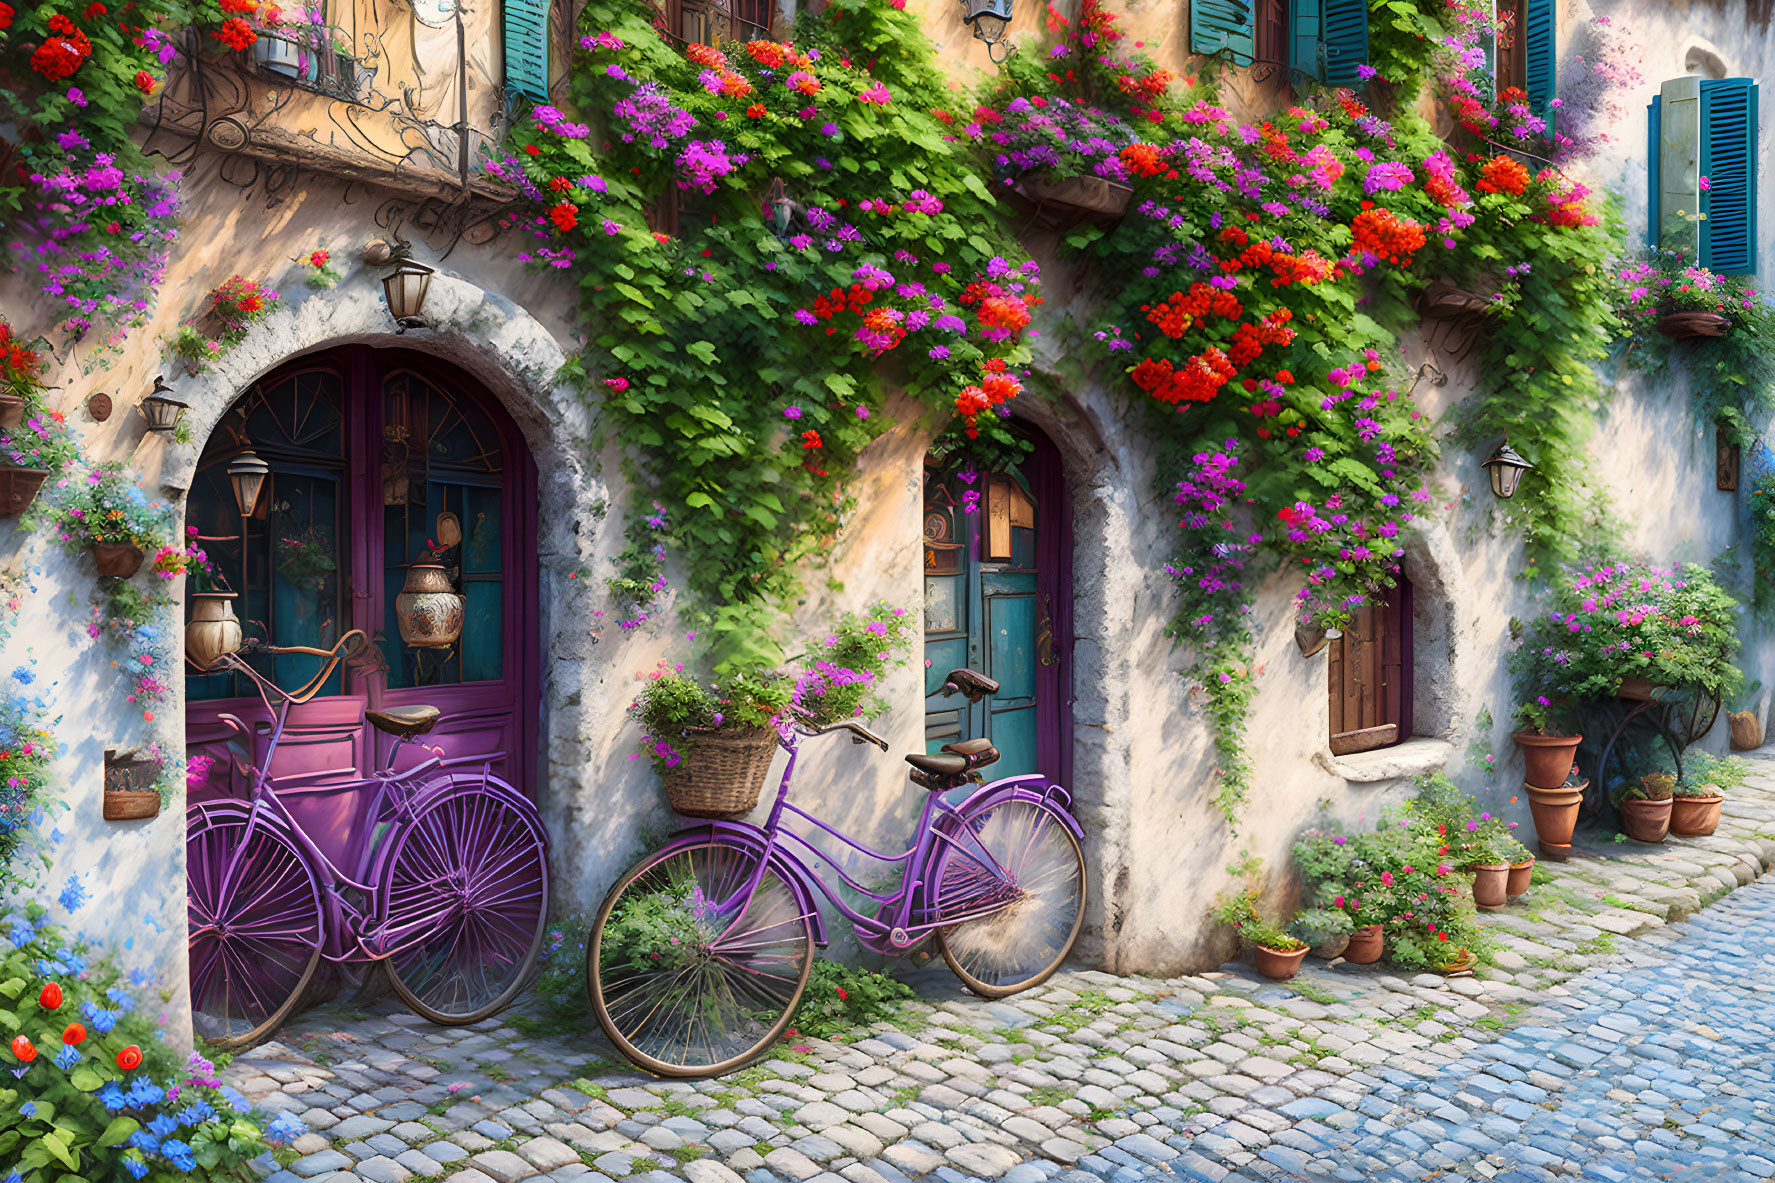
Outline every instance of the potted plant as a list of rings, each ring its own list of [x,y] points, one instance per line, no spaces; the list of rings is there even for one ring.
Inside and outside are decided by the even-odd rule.
[[[121,753],[107,752],[105,756],[102,815],[107,820],[137,820],[153,818],[160,813],[163,798],[156,787],[161,778],[164,762],[156,752],[142,753],[133,750]]]
[[[1059,97],[1044,98],[1040,105],[1020,96],[1005,103],[1002,111],[984,106],[975,112],[980,146],[990,159],[997,185],[1038,210],[1058,213],[1060,221],[1069,223],[1088,218],[1101,221],[1114,220],[1124,213],[1133,190],[1122,153],[1137,142],[1136,134],[1123,120],[1098,108]]]
[[[109,462],[90,472],[84,480],[73,484],[64,503],[58,509],[63,540],[68,546],[90,552],[101,577],[128,579],[139,570],[146,556],[146,548],[158,548],[164,540],[165,522],[163,516],[154,509],[121,462]]]
[[[1707,836],[1714,833],[1719,823],[1726,791],[1743,784],[1749,772],[1749,762],[1736,756],[1716,757],[1696,749],[1684,754],[1684,778],[1673,790],[1673,803],[1670,828],[1672,833],[1682,836]]]
[[[1533,854],[1513,836],[1508,836],[1502,841],[1500,852],[1510,867],[1505,892],[1507,899],[1512,901],[1524,894],[1531,885],[1535,860]]]
[[[1498,910],[1505,906],[1507,899],[1507,883],[1510,866],[1501,853],[1498,837],[1488,832],[1473,835],[1473,840],[1465,844],[1465,868],[1473,874],[1472,892],[1475,905],[1480,910]]]
[[[1642,260],[1618,271],[1617,312],[1630,328],[1653,327],[1659,334],[1675,340],[1718,339],[1741,333],[1754,336],[1767,314],[1754,284],[1746,277],[1720,275],[1696,264],[1684,251],[1653,247]]]
[[[1305,936],[1308,923],[1316,930],[1340,929],[1347,937],[1340,954],[1352,964],[1371,964],[1380,958],[1384,944],[1384,914],[1377,908],[1375,896],[1355,886],[1369,871],[1361,855],[1365,848],[1364,840],[1336,831],[1311,831],[1296,842],[1293,852],[1294,863],[1303,880],[1303,896],[1315,904],[1297,920],[1297,935]],[[1320,919],[1334,914],[1343,918],[1340,925]]]
[[[78,454],[72,436],[59,413],[48,410],[41,377],[42,363],[37,352],[14,339],[9,323],[0,318],[0,518],[19,516],[31,506],[46,479],[63,471]]]
[[[1348,913],[1340,908],[1310,908],[1298,914],[1289,926],[1292,934],[1307,943],[1313,955],[1326,960],[1337,958],[1345,953],[1354,927]]]
[[[1254,966],[1260,974],[1273,980],[1286,980],[1295,976],[1309,948],[1306,943],[1289,935],[1282,923],[1263,917],[1257,907],[1259,892],[1253,886],[1224,899],[1217,905],[1214,914],[1216,920],[1232,928],[1244,939],[1252,942]]]
[[[1669,829],[1673,803],[1673,793],[1676,777],[1669,772],[1642,775],[1637,785],[1629,785],[1618,794],[1617,803],[1623,830],[1629,838],[1648,843],[1662,843]]]

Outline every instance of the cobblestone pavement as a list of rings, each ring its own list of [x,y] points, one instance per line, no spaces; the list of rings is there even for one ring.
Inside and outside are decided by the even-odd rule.
[[[1775,858],[1775,772],[1737,791],[1718,836],[1651,847],[1629,843],[1559,866],[1516,907],[1486,917],[1504,951],[1478,978],[1398,977],[1382,968],[1315,962],[1294,982],[1267,983],[1242,966],[1164,981],[1074,969],[1015,999],[985,1004],[929,970],[914,977],[920,997],[896,1029],[883,1024],[843,1042],[784,1043],[774,1058],[718,1080],[667,1084],[629,1070],[591,1031],[530,1037],[521,1011],[467,1028],[436,1028],[384,1001],[361,1013],[332,1006],[309,1012],[228,1069],[236,1085],[266,1108],[293,1110],[310,1124],[269,1183],[396,1183],[417,1176],[480,1183],[536,1179],[601,1183],[633,1175],[652,1183],[892,1183],[1000,1178],[1012,1183],[1252,1179],[1761,1179],[1775,1177],[1775,876],[1752,882]]]

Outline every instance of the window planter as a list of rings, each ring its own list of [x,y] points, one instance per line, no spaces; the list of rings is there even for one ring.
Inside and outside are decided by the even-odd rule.
[[[1068,222],[1089,219],[1114,221],[1125,213],[1133,188],[1100,177],[1083,175],[1057,180],[1032,174],[1021,179],[1013,190],[1033,204],[1039,213],[1045,210],[1061,213]]]
[[[105,765],[102,814],[105,820],[139,820],[158,816],[161,806],[160,794],[152,788],[162,772],[162,763],[157,760],[127,758],[115,759],[108,754]]]
[[[1726,317],[1714,312],[1689,310],[1668,313],[1660,317],[1657,323],[1658,330],[1673,339],[1716,338],[1724,337],[1730,331],[1730,322]]]
[[[42,485],[49,475],[49,470],[0,466],[0,518],[17,516],[25,511],[32,503]]]
[[[11,429],[20,426],[24,419],[27,408],[27,404],[23,398],[10,394],[0,394],[0,429]]]

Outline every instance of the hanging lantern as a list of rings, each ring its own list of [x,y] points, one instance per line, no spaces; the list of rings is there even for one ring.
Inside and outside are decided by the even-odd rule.
[[[962,0],[964,22],[972,28],[973,36],[987,45],[989,57],[995,62],[1005,60],[1014,51],[1014,47],[1006,47],[1002,57],[993,51],[998,46],[1013,15],[1012,0]]]
[[[391,257],[397,268],[382,280],[388,307],[398,326],[397,333],[404,333],[408,328],[425,327],[422,312],[433,270],[411,259],[409,244],[404,240],[398,240]]]
[[[1516,491],[1523,472],[1534,468],[1507,444],[1507,439],[1482,465],[1488,470],[1494,494],[1501,499],[1511,499]]]
[[[149,431],[167,433],[174,432],[188,404],[170,397],[172,392],[161,376],[156,376],[153,390],[141,400],[138,409],[146,421]]]
[[[270,472],[270,466],[249,449],[236,456],[228,465],[226,471],[232,486],[237,505],[243,518],[252,517],[258,503],[261,491]]]

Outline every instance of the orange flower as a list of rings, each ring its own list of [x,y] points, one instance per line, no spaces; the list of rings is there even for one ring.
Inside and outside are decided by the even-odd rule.
[[[727,58],[721,52],[711,47],[700,44],[692,44],[686,48],[686,55],[693,63],[714,69],[720,69],[727,66]]]
[[[219,29],[213,32],[212,36],[232,50],[243,51],[251,47],[257,40],[257,36],[253,29],[238,17],[233,17],[223,23]]]
[[[773,42],[762,40],[755,40],[746,43],[744,47],[749,56],[765,68],[776,69],[782,65],[788,56],[783,46]]]
[[[1129,170],[1142,177],[1151,177],[1165,170],[1165,165],[1156,146],[1143,143],[1136,143],[1124,148],[1119,155],[1119,159]]]
[[[556,226],[559,233],[565,233],[573,229],[577,224],[577,207],[570,203],[564,202],[550,208],[549,216]]]
[[[747,116],[754,119],[763,118],[767,113],[767,109],[762,103],[754,103],[749,106],[746,111]]]
[[[820,449],[823,445],[818,432],[810,429],[801,433],[802,445],[804,450]]]
[[[1521,196],[1531,179],[1527,168],[1517,161],[1507,156],[1498,156],[1489,160],[1481,167],[1481,178],[1475,187],[1483,192],[1505,193],[1515,196]]]

